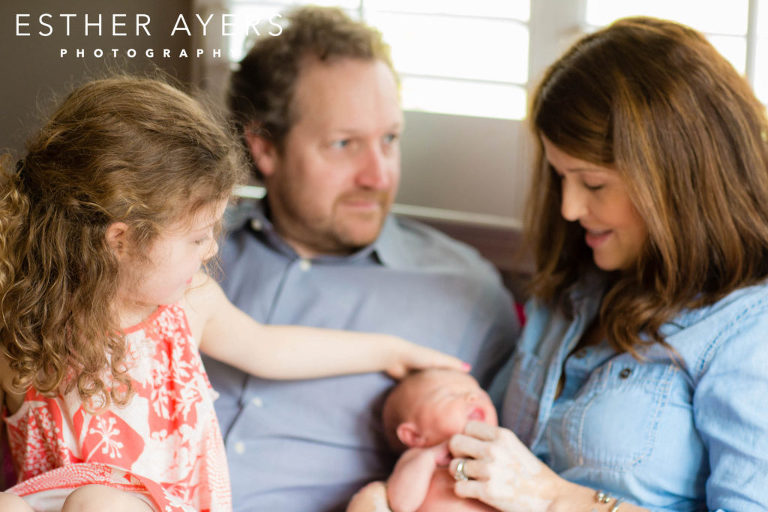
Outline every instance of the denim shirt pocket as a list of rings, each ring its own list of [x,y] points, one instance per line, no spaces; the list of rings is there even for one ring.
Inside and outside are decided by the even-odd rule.
[[[571,464],[621,472],[629,470],[650,456],[655,446],[660,419],[669,402],[671,384],[676,370],[672,364],[640,363],[627,354],[623,354],[595,370],[576,397],[572,406],[563,417],[562,431],[565,436],[567,456]]]
[[[544,386],[545,372],[545,366],[537,356],[524,351],[517,350],[513,357],[510,382],[505,395],[502,410],[502,424],[513,431],[520,439],[524,443],[529,446],[533,439],[535,423],[538,415],[540,400]]]

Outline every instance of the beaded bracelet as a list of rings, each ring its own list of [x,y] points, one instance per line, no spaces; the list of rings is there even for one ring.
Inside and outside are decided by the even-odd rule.
[[[595,496],[595,502],[603,504],[609,504],[613,499],[614,503],[609,512],[618,512],[620,504],[624,501],[618,498],[614,498],[602,490],[597,490]]]

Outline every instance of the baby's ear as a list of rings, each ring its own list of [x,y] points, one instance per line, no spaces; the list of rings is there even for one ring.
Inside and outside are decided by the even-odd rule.
[[[396,432],[398,438],[403,444],[409,448],[420,447],[424,446],[426,440],[415,423],[411,422],[405,422],[398,425]]]

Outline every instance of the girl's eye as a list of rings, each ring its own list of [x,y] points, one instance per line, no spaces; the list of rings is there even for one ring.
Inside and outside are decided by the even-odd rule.
[[[593,191],[597,191],[601,190],[604,186],[603,184],[596,185],[592,185],[585,183],[584,185],[588,190]]]
[[[194,244],[199,246],[204,244],[207,240],[208,242],[208,237],[206,237],[204,238],[198,239],[193,242]]]

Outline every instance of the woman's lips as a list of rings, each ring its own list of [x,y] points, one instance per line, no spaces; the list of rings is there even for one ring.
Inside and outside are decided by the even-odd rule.
[[[604,243],[612,233],[612,230],[598,231],[586,230],[585,239],[587,245],[593,249]]]

